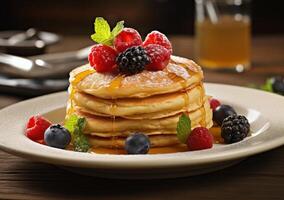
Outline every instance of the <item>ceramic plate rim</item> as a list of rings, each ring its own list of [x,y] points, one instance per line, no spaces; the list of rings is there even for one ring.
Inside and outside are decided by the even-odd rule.
[[[229,150],[212,156],[211,150],[206,150],[194,152],[154,155],[97,155],[61,150],[40,145],[31,141],[27,137],[20,138],[20,144],[24,145],[22,147],[30,147],[29,151],[20,147],[16,147],[12,145],[8,138],[1,137],[1,135],[6,135],[0,132],[0,149],[12,154],[22,157],[34,160],[52,164],[77,167],[109,169],[130,168],[153,168],[180,167],[190,165],[198,165],[217,162],[233,160],[242,158],[266,151],[275,148],[284,144],[284,134],[277,138],[272,138],[272,139],[253,146],[245,146],[246,141],[237,144]],[[9,111],[21,108],[23,111],[28,112],[27,110],[23,109],[24,106],[32,104],[34,106],[33,111],[28,111],[33,114],[44,113],[62,107],[66,102],[66,92],[59,92],[47,95],[46,95],[23,101],[0,110],[0,117],[9,113]],[[258,97],[271,97],[275,101],[284,105],[284,97],[274,94],[249,88],[223,84],[205,83],[206,90],[215,89],[213,88],[231,90],[235,92],[244,93],[249,93],[257,98]],[[271,132],[271,136],[275,135],[279,128],[284,128],[276,124],[280,122],[280,123],[284,124],[284,120],[280,119],[276,122],[272,123],[270,129],[265,132]],[[40,104],[47,103],[52,100],[54,103],[56,98],[58,102],[47,106],[41,109]],[[31,149],[40,150],[33,153],[29,152]],[[278,112],[284,111],[284,107]],[[20,133],[12,133],[16,135]],[[238,145],[242,148],[237,148]],[[25,118],[21,120],[24,122]]]

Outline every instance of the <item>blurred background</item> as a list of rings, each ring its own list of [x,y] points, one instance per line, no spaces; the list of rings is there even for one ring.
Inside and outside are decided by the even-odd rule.
[[[196,0],[93,0],[50,0],[46,1],[30,0],[1,0],[0,15],[0,93],[25,98],[67,89],[68,83],[68,72],[73,68],[87,62],[86,49],[82,58],[82,51],[78,53],[74,51],[87,47],[95,43],[89,37],[94,31],[93,23],[96,16],[101,16],[108,20],[112,28],[120,20],[124,20],[127,27],[132,27],[138,30],[143,37],[152,30],[158,30],[166,34],[171,40],[175,54],[193,59],[198,62],[194,50],[195,40],[197,36],[195,26]],[[263,84],[269,76],[284,75],[284,14],[283,9],[284,1],[276,0],[252,0],[249,6],[251,19],[247,30],[252,36],[244,36],[250,38],[246,42],[250,69],[240,74],[232,72],[228,73],[204,69],[206,81],[246,86],[254,84]],[[43,72],[35,70],[35,74],[30,73],[20,74],[10,67],[11,63],[26,63],[31,61],[32,65],[39,64],[42,69],[55,63],[57,67],[53,68],[53,75],[47,73],[42,77]],[[35,28],[36,34],[31,37],[35,42],[31,46],[37,50],[27,48],[22,41],[16,43],[17,49],[13,42],[7,41],[19,33],[23,33],[30,28]],[[223,0],[238,6],[250,0]],[[39,37],[39,31],[49,32],[54,35],[47,35],[43,38]],[[37,43],[38,38],[43,41],[45,37],[53,42]],[[71,54],[49,55],[51,53],[71,52]],[[243,52],[242,46],[235,52]],[[11,55],[22,56],[19,58],[11,57]],[[31,60],[20,60],[25,57]],[[205,48],[209,43],[204,43]],[[61,75],[57,78],[54,74]],[[61,69],[66,70],[61,73]]]
[[[144,35],[151,30],[157,29],[167,34],[176,35],[193,35],[194,31],[194,0],[99,0],[50,0],[46,1],[30,0],[1,0],[0,15],[0,29],[3,30],[17,29],[22,30],[32,27],[68,35],[77,34],[88,36],[93,32],[93,23],[96,16],[103,16],[113,25],[120,20],[125,20],[127,26],[137,28]],[[269,34],[284,34],[284,14],[283,10],[284,2],[280,0],[253,0],[251,5],[252,15],[252,32],[254,35]]]

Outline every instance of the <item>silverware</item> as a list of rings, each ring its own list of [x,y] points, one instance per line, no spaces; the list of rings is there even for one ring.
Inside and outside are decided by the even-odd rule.
[[[32,78],[56,77],[68,74],[70,70],[82,63],[87,62],[87,58],[91,47],[87,47],[80,50],[76,51],[61,53],[48,54],[40,56],[36,56],[27,58],[20,57],[2,53],[0,53],[0,73],[5,75],[17,77]]]
[[[45,94],[59,91],[66,90],[69,84],[69,83],[68,79],[38,79],[12,78],[8,78],[4,76],[0,76],[0,89],[1,93],[12,94],[13,94],[29,97],[41,95]]]

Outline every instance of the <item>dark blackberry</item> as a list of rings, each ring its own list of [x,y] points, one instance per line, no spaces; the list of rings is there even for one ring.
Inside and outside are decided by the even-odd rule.
[[[284,95],[284,81],[283,77],[279,76],[278,76],[271,78],[272,86],[272,88],[273,92],[283,95]]]
[[[144,48],[140,46],[135,46],[127,49],[124,52],[120,53],[116,59],[116,62],[118,66],[119,71],[122,73],[129,75],[135,74],[140,72],[144,70],[146,65],[150,63],[150,60]]]
[[[238,142],[244,139],[248,134],[250,130],[250,125],[248,121],[245,116],[237,115],[233,115],[229,116],[223,120],[221,128],[221,135],[225,142],[226,143],[233,143]]]

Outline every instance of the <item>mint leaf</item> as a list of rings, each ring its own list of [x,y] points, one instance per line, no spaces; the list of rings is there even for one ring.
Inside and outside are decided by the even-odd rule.
[[[79,132],[83,132],[84,128],[85,128],[86,122],[85,118],[79,118],[77,124],[79,131]]]
[[[272,83],[273,85],[273,80],[270,78],[266,80],[265,84],[260,86],[260,89],[265,90],[263,91],[273,92]]]
[[[105,19],[101,17],[97,17],[95,20],[95,33],[99,34],[100,35],[105,39],[108,39],[111,35],[110,27],[108,23]]]
[[[85,118],[81,118],[74,114],[75,115],[71,115],[65,122],[65,128],[67,128],[70,132],[72,137],[72,141],[74,148],[75,151],[83,152],[87,152],[89,150],[90,146],[89,142],[87,138],[84,134],[83,131],[86,125],[86,120]]]
[[[75,128],[77,124],[78,119],[79,119],[77,115],[74,114],[74,115],[69,116],[69,118],[65,120],[64,126],[71,134],[73,133]]]
[[[180,141],[180,142],[185,143],[186,143],[187,138],[191,131],[191,121],[189,117],[185,114],[183,113],[179,119],[179,121],[178,121],[176,130],[177,132],[177,136]]]
[[[111,33],[113,39],[123,30],[124,26],[124,21],[119,21],[113,29]]]
[[[88,151],[90,147],[88,139],[85,137],[76,137],[73,142],[74,148],[75,151],[80,152],[86,152]]]
[[[92,40],[93,40],[98,43],[106,45],[111,46],[113,45],[113,41],[116,36],[123,30],[124,26],[124,21],[121,21],[116,24],[116,25],[111,32],[110,29],[110,27],[108,23],[105,19],[101,17],[97,17],[94,24],[95,28],[94,27],[95,33],[91,35]]]

